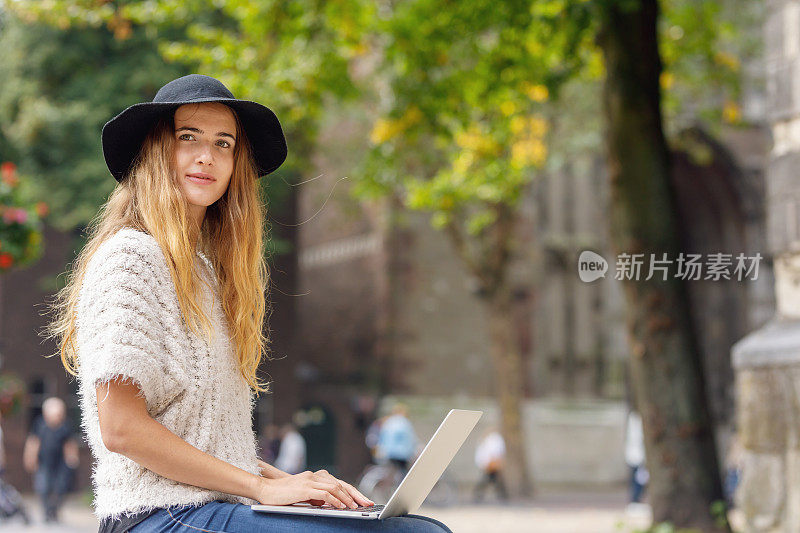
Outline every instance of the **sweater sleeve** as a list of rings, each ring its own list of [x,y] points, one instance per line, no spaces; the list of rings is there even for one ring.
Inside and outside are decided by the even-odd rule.
[[[113,237],[101,245],[89,261],[81,288],[78,306],[77,328],[79,376],[82,381],[91,387],[118,377],[130,379],[139,386],[150,413],[154,414],[178,395],[184,389],[168,365],[164,340],[166,333],[160,314],[162,307],[158,296],[164,291],[158,284],[158,251],[130,240]]]

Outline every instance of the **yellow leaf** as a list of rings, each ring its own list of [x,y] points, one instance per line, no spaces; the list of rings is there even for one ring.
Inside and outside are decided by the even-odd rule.
[[[727,99],[723,108],[722,114],[725,121],[732,124],[739,122],[741,117],[741,113],[740,108],[736,102]]]
[[[449,223],[449,216],[445,213],[437,212],[432,215],[431,222],[432,226],[437,229],[441,229]]]
[[[513,134],[517,135],[525,128],[526,122],[524,117],[518,115],[513,117],[510,121],[510,128]]]
[[[467,130],[458,131],[455,135],[455,141],[458,146],[479,156],[498,155],[502,150],[501,145],[489,134],[484,134],[476,124],[471,124]]]
[[[395,134],[396,129],[393,125],[393,122],[385,119],[378,119],[375,123],[370,133],[370,140],[373,145],[381,144],[391,139]]]
[[[728,67],[732,72],[738,72],[740,67],[740,63],[739,59],[735,56],[729,53],[721,51],[717,51],[714,55],[714,61],[718,64]]]
[[[465,151],[460,154],[456,159],[453,164],[453,169],[456,173],[461,174],[466,173],[472,164],[474,159],[472,153]]]
[[[512,167],[516,169],[520,169],[527,166],[539,166],[543,164],[547,156],[547,149],[544,143],[538,139],[523,139],[512,144],[511,149],[511,158],[510,162]]]
[[[422,118],[422,113],[420,109],[416,106],[412,105],[412,106],[408,108],[402,117],[398,121],[402,130],[417,122]]]
[[[659,81],[660,81],[660,85],[662,89],[667,90],[671,88],[674,83],[674,76],[671,72],[667,71],[662,71]]]
[[[545,162],[547,155],[547,148],[545,144],[541,141],[537,139],[532,140],[531,153],[531,159],[532,163],[536,166],[541,166]]]
[[[546,86],[539,84],[534,85],[529,85],[525,93],[533,100],[537,102],[542,102],[546,101],[549,97],[549,92]]]
[[[356,56],[360,56],[366,54],[369,50],[367,43],[362,41],[357,44],[354,48],[353,53]]]
[[[514,102],[510,100],[506,100],[500,104],[500,110],[504,116],[510,116],[516,111],[517,107]]]
[[[376,120],[370,132],[370,140],[373,145],[381,144],[391,139],[421,119],[423,115],[420,109],[416,106],[410,106],[399,119],[395,120],[381,118]]]
[[[548,130],[548,122],[544,119],[540,117],[536,116],[531,116],[529,120],[529,128],[531,133],[535,136],[540,138],[544,136]]]

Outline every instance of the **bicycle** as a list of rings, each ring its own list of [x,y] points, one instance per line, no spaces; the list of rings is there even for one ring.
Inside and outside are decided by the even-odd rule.
[[[382,463],[368,465],[365,469],[360,478],[357,485],[360,492],[376,503],[386,503],[402,480],[404,476],[400,469],[391,462],[380,462]]]
[[[357,486],[359,491],[376,503],[386,503],[403,480],[404,474],[396,464],[387,461],[367,466],[360,477]],[[424,502],[428,505],[440,507],[454,505],[459,500],[455,484],[446,471],[433,487]]]

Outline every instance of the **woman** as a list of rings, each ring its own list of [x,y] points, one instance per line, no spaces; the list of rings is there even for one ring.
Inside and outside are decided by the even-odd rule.
[[[291,475],[259,460],[250,418],[254,395],[267,390],[255,374],[269,341],[263,333],[268,273],[263,259],[264,209],[258,197],[256,180],[280,167],[288,153],[281,127],[273,112],[258,103],[238,100],[215,78],[194,74],[167,83],[151,101],[131,106],[104,125],[102,139],[106,164],[119,183],[90,227],[88,240],[56,301],[57,318],[49,327],[49,334],[60,337],[60,354],[65,368],[79,379],[83,427],[96,463],[93,470],[94,506],[103,532],[200,531],[306,530],[449,531],[437,521],[421,517],[399,517],[378,522],[252,512],[249,504],[289,504],[300,502],[349,508],[373,504],[353,487],[322,470]]]

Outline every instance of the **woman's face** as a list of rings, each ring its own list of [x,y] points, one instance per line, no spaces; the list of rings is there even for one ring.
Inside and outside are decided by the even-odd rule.
[[[226,191],[233,171],[236,124],[232,109],[222,104],[211,101],[197,104],[185,104],[176,109],[174,116],[175,130],[173,161],[181,187],[190,205],[190,208],[198,223],[202,222],[207,207],[217,201]]]

